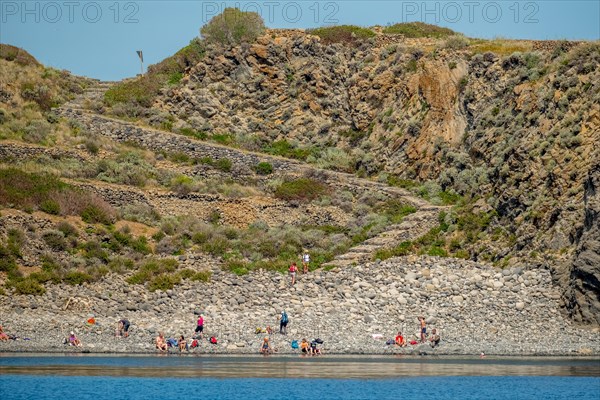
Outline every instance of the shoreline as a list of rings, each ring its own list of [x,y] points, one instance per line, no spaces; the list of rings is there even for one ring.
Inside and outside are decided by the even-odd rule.
[[[265,333],[255,333],[269,326],[278,331],[278,316],[285,309],[291,318],[285,335],[276,332],[269,336],[272,347],[281,355],[297,354],[291,347],[292,340],[321,338],[324,355],[394,355],[479,356],[482,352],[490,356],[600,356],[600,327],[579,325],[565,315],[561,298],[548,271],[516,268],[501,270],[471,262],[433,257],[404,257],[347,268],[315,271],[301,276],[295,286],[289,287],[289,277],[260,270],[240,277],[214,268],[211,282],[185,282],[173,290],[150,292],[142,285],[128,285],[123,276],[112,275],[92,285],[50,285],[43,296],[0,296],[0,323],[7,334],[32,340],[0,342],[0,352],[46,353],[155,354],[155,336],[163,331],[166,338],[183,336],[189,341],[196,326],[198,314],[202,314],[205,322],[203,337],[198,348],[190,351],[199,355],[258,354]],[[437,327],[441,337],[440,345],[433,350],[427,343],[402,348],[384,344],[401,331],[408,342],[417,340],[420,330],[417,316],[425,315],[428,332]],[[124,317],[131,322],[130,338],[115,338],[116,323]],[[62,341],[73,330],[83,344],[82,348],[67,347]],[[218,345],[207,343],[210,336],[216,336]],[[95,324],[86,323],[93,316]]]

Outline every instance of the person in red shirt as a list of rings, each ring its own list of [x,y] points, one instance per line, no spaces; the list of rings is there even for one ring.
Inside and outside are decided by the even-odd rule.
[[[198,315],[197,325],[193,334],[192,335],[193,338],[195,334],[198,338],[203,338],[203,330],[204,320],[201,314]]]
[[[403,337],[401,332],[398,332],[397,336],[395,338],[395,344],[398,346],[402,347],[406,347],[407,345],[405,338]]]
[[[297,265],[296,267],[296,262],[293,262],[289,268],[289,272],[291,277],[291,285],[294,285],[296,281],[296,274],[298,270]]]

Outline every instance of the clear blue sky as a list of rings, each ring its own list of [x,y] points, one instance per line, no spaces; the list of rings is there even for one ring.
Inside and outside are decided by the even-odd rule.
[[[143,1],[98,0],[94,1],[61,0],[49,1],[0,0],[0,42],[24,48],[46,65],[70,71],[77,74],[108,80],[114,80],[138,74],[141,68],[135,50],[143,50],[146,65],[155,63],[174,53],[199,34],[199,28],[211,17],[227,6],[237,6],[246,11],[259,11],[268,27],[291,28],[307,28],[326,25],[349,24],[368,26],[419,20],[448,27],[472,37],[492,38],[497,37],[536,39],[600,39],[600,0],[552,0],[538,1],[500,0],[414,1],[396,0],[384,1],[352,0],[334,1],[304,0],[211,1],[190,0],[186,1],[147,0]]]

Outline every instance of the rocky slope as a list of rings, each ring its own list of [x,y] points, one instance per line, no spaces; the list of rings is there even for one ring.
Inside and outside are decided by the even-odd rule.
[[[578,295],[570,295],[569,307],[578,320],[599,322],[598,291],[560,276],[578,275],[574,264],[576,249],[587,221],[583,203],[585,182],[596,175],[600,148],[600,68],[600,47],[598,43],[503,41],[412,39],[383,34],[358,44],[322,44],[319,37],[299,31],[270,31],[251,45],[226,48],[207,46],[202,61],[187,70],[179,84],[166,88],[146,112],[148,122],[174,131],[191,130],[210,135],[227,134],[249,149],[265,149],[275,141],[286,141],[313,154],[307,160],[329,168],[369,175],[392,182],[398,179],[435,182],[439,190],[453,191],[472,201],[469,212],[487,217],[491,221],[475,241],[457,232],[448,236],[468,252],[469,258],[510,264],[521,261],[555,268],[554,277]],[[600,272],[593,266],[587,275],[597,282]],[[448,223],[455,226],[459,217],[450,214]],[[579,299],[587,303],[583,308],[577,306]]]

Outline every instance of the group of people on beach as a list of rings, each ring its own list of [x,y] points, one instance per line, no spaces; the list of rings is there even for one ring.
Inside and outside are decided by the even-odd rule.
[[[387,341],[391,344],[401,347],[407,347],[409,344],[414,345],[421,343],[422,344],[429,342],[429,343],[433,349],[438,346],[441,340],[440,334],[438,328],[433,328],[428,339],[427,334],[426,320],[422,315],[418,317],[419,324],[420,342],[416,340],[407,341],[403,335],[401,331],[399,331],[393,341]]]

